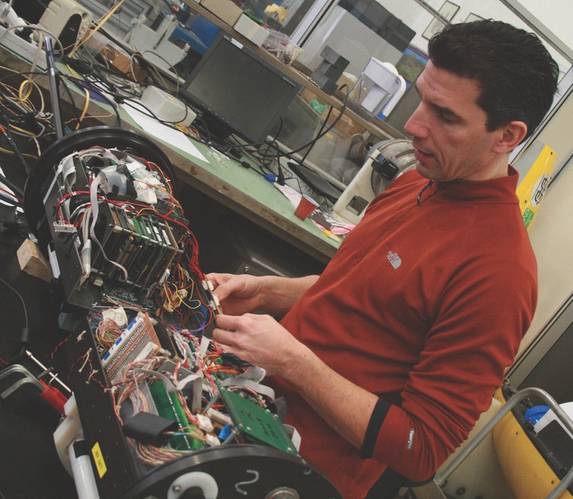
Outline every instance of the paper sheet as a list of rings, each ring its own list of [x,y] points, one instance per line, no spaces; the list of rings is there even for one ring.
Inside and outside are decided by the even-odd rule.
[[[205,162],[208,162],[204,155],[200,152],[186,135],[163,124],[151,117],[147,116],[139,111],[123,103],[121,107],[146,133],[166,143],[179,149],[192,156]]]
[[[273,183],[274,187],[281,191],[285,197],[287,197],[295,209],[297,207],[301,199],[302,195],[297,191],[291,187],[287,185],[281,185],[277,183]]]

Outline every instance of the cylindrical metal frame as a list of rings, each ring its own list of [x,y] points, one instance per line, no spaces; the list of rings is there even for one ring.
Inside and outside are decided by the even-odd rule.
[[[95,146],[124,148],[134,150],[138,154],[155,163],[161,168],[165,170],[167,175],[174,181],[174,172],[171,163],[165,154],[154,142],[131,131],[118,128],[101,126],[84,129],[55,142],[47,149],[37,161],[32,173],[28,178],[25,188],[24,203],[25,212],[30,228],[42,243],[46,243],[49,233],[48,228],[43,225],[45,214],[43,200],[46,188],[46,182],[51,181],[51,176],[62,159],[73,152]]]

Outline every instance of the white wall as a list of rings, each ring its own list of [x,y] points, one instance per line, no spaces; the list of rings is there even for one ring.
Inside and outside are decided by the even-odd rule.
[[[547,3],[536,0],[522,0],[522,4],[569,46],[573,48],[573,30],[570,25],[573,18],[573,0],[551,0],[551,9],[547,9]],[[425,52],[427,51],[427,41],[421,35],[433,19],[431,14],[413,0],[376,0],[382,5],[409,26],[417,32],[411,44]],[[476,14],[484,18],[492,18],[507,22],[517,27],[531,31],[529,27],[497,0],[450,0],[461,7],[453,18],[452,22],[464,22],[470,13]],[[548,46],[550,52],[559,65],[562,73],[566,72],[571,65],[558,53]],[[425,0],[434,10],[439,10],[444,0]]]
[[[573,30],[571,24],[573,17],[573,2],[570,0],[552,0],[549,2],[545,2],[538,0],[521,0],[520,3],[542,22],[556,35],[565,43],[573,49]]]
[[[521,345],[521,351],[528,345],[573,290],[573,222],[572,218],[573,204],[573,161],[567,165],[551,187],[541,205],[530,231],[530,237],[538,262],[539,292],[537,309],[532,324]],[[573,94],[571,94],[544,128],[535,141],[553,147],[556,153],[556,163],[558,167],[570,159],[573,153],[573,145],[570,132],[573,127]]]

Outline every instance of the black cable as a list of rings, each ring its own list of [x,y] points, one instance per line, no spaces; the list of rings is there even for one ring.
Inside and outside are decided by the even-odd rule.
[[[163,120],[160,118],[150,109],[147,106],[140,102],[130,98],[124,98],[124,104],[135,109],[148,117],[153,118],[165,125],[177,130],[177,128],[173,126],[183,121],[188,117],[189,109],[187,105],[184,106],[186,110],[185,115],[182,120],[175,121],[171,121]],[[146,111],[144,112],[136,107],[139,106]],[[135,107],[133,104],[137,105]]]
[[[189,114],[189,107],[185,104],[185,114],[182,119],[175,121],[164,120],[160,118],[150,109],[145,105],[139,101],[134,99],[134,97],[140,98],[140,96],[132,92],[126,92],[128,95],[123,95],[118,92],[118,87],[113,83],[104,78],[99,74],[92,73],[91,76],[95,78],[97,82],[103,85],[106,87],[106,91],[113,96],[116,102],[121,102],[143,114],[148,117],[155,119],[164,125],[179,131],[176,127],[172,126],[186,120]],[[125,92],[124,88],[119,88],[119,90]],[[89,80],[84,80],[82,81],[86,82]]]
[[[277,164],[277,182],[280,186],[285,184],[285,178],[283,170],[280,163],[280,150],[277,142],[283,127],[284,122],[281,116],[279,123],[279,127],[272,141],[272,143],[275,148],[277,152],[276,158]]]
[[[299,177],[295,175],[295,176],[285,178],[285,182],[288,180],[296,180],[296,181],[298,185],[299,192],[300,192],[302,196],[303,194],[304,196],[303,191]]]
[[[347,106],[347,101],[350,93],[348,90],[343,101],[343,104],[338,115],[334,121],[325,129],[313,139],[305,144],[295,149],[290,150],[285,153],[281,153],[281,157],[288,157],[293,160],[292,154],[299,152],[306,148],[306,147],[311,146],[328,133],[335,127],[338,122],[342,117],[345,111]],[[344,85],[340,88],[343,88],[347,85]]]
[[[0,77],[0,82],[4,82],[5,81],[19,76],[22,77],[26,75],[38,75],[47,76],[47,73],[42,71],[23,71],[21,72],[11,72],[5,76],[1,78]]]
[[[90,90],[96,93],[104,99],[110,106],[113,110],[116,116],[117,125],[120,129],[122,126],[122,122],[117,103],[112,100],[99,89],[90,82],[86,80],[74,77],[67,75],[61,75],[63,76],[77,85],[83,88],[87,88],[89,92]]]
[[[78,108],[72,93],[64,80],[64,78],[58,78],[58,84],[61,84],[65,90],[67,95],[71,102],[74,111],[75,117],[77,123],[80,123],[81,119],[81,116],[78,111]]]
[[[41,121],[37,116],[32,113],[26,112],[22,112],[18,122],[14,114],[16,107],[11,110],[12,117],[5,116],[11,126],[15,121],[23,128],[29,128],[29,119],[34,119],[43,130],[42,135],[44,135],[46,129],[53,129],[53,124],[48,121]],[[14,72],[6,75],[0,78],[0,84],[16,78],[23,78],[27,76],[37,75],[42,76],[46,76],[46,72],[32,71],[24,71],[20,72]],[[32,134],[38,136],[33,132],[29,132]]]
[[[317,132],[317,136],[320,136],[324,129],[332,113],[333,107],[334,106],[330,106],[330,107],[325,118],[322,123],[318,133]],[[313,141],[312,143],[307,149],[304,154],[301,158],[299,162],[299,164],[303,165],[306,159],[316,143],[316,141]]]
[[[342,117],[347,107],[347,102],[350,92],[347,91],[339,113],[335,120],[330,125],[314,138],[306,143],[292,150],[290,150],[284,153],[280,153],[280,157],[287,157],[290,159],[294,159],[292,155],[305,149],[310,146],[312,146],[321,138],[331,131]],[[269,147],[267,142],[260,144],[254,144],[252,143],[233,146],[239,148],[259,148],[265,146]],[[276,159],[277,154],[264,154],[259,151],[259,154],[263,157],[270,159]],[[344,85],[339,88],[343,88],[347,85]]]
[[[94,66],[90,76],[105,87],[108,92],[119,98],[139,98],[141,95],[135,91],[128,85],[117,82],[110,81],[107,77],[102,75],[101,72],[104,68],[100,66]],[[111,73],[109,73],[113,76],[119,77]],[[119,92],[123,92],[123,95],[119,93]]]
[[[29,319],[28,312],[25,301],[21,294],[9,283],[0,276],[0,282],[2,283],[11,291],[18,297],[21,303],[24,316],[24,327],[22,330],[20,341],[21,345],[20,351],[18,355],[19,356],[27,346],[29,338]]]
[[[24,197],[24,190],[17,185],[6,177],[4,174],[0,172],[0,182],[1,182],[7,185],[10,189],[16,193],[22,198]]]
[[[13,138],[9,130],[9,121],[3,114],[0,120],[3,124],[0,127],[0,131],[16,155],[18,159],[24,168],[27,175],[30,175],[32,170],[29,164],[24,157],[16,143]]]
[[[22,305],[23,313],[25,321],[24,326],[27,330],[29,327],[29,318],[27,309],[24,298],[23,297],[13,286],[0,276],[0,282],[2,283],[16,295],[19,299]]]

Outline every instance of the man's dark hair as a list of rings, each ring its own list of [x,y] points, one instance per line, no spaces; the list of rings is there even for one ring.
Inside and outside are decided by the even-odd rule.
[[[549,108],[556,90],[559,68],[537,36],[500,21],[482,20],[468,23],[451,24],[429,41],[429,56],[434,65],[460,76],[476,80],[481,88],[481,94],[476,103],[487,113],[487,130],[492,131],[514,120],[524,121],[528,126],[528,137],[539,124]]]

